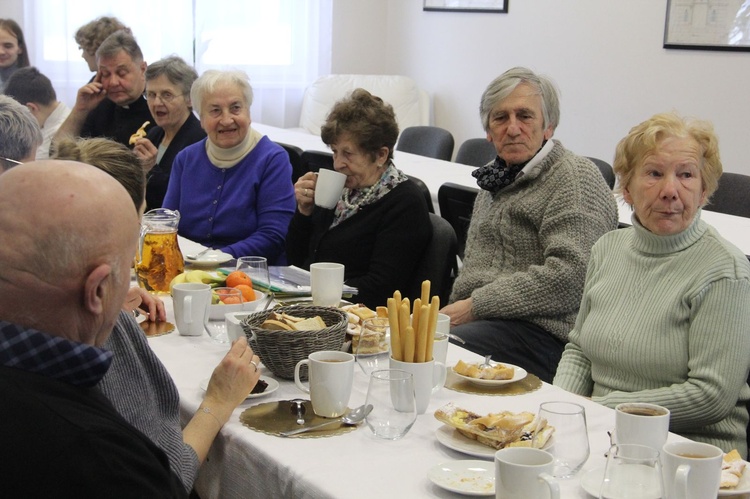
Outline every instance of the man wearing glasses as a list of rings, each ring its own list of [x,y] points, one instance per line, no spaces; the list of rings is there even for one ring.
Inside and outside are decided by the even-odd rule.
[[[27,108],[8,96],[0,94],[0,152],[0,174],[21,163],[34,160],[37,148],[42,142],[42,135],[37,121]]]
[[[57,132],[54,138],[71,137],[108,137],[129,147],[131,136],[148,121],[153,126],[154,120],[143,96],[145,89],[145,71],[147,66],[141,50],[134,37],[122,29],[110,35],[101,45],[96,53],[98,70],[94,80],[79,89],[73,110]]]

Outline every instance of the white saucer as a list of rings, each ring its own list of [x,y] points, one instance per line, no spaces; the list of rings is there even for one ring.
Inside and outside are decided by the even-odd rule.
[[[475,460],[459,460],[443,463],[435,466],[428,471],[428,478],[435,484],[444,489],[464,495],[475,496],[494,496],[495,490],[494,462]]]
[[[503,362],[502,364],[506,366],[514,368],[514,375],[511,379],[503,380],[494,380],[473,378],[456,373],[451,367],[451,371],[457,376],[462,379],[477,385],[489,387],[495,386],[499,386],[519,381],[523,379],[527,376],[527,371],[524,369],[518,366]],[[489,363],[494,366],[495,365],[500,364],[496,362]]]
[[[219,250],[211,250],[201,255],[196,259],[192,259],[185,255],[185,260],[195,265],[220,265],[229,261],[235,258],[231,255],[223,252]]]
[[[250,394],[245,398],[248,399],[257,398],[265,396],[275,391],[279,388],[279,383],[275,379],[262,376],[259,378],[264,381],[268,384],[266,390],[261,393]],[[200,382],[199,386],[202,390],[206,391],[208,385],[209,379],[205,379]]]

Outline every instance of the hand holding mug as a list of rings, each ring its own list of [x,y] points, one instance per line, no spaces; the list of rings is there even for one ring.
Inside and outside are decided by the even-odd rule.
[[[297,204],[297,209],[302,215],[311,216],[314,206],[315,191],[317,180],[317,175],[313,172],[308,172],[298,179],[294,186],[295,197]]]

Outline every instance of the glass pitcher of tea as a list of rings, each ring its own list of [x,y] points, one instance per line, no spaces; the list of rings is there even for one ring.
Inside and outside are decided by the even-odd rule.
[[[179,247],[177,233],[180,216],[179,211],[162,208],[158,208],[149,211],[142,216],[139,244],[135,262],[135,271],[139,286],[154,294],[166,294],[170,292],[169,285],[173,278],[184,271],[184,259]]]

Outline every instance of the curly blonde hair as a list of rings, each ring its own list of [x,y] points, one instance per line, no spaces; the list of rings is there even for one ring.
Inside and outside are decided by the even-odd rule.
[[[93,55],[105,39],[114,32],[121,30],[125,30],[128,34],[132,34],[130,29],[115,17],[103,16],[89,22],[78,29],[75,34],[74,38],[80,47],[88,53]]]
[[[620,195],[631,181],[637,167],[643,164],[646,158],[654,153],[665,138],[693,138],[698,144],[702,152],[702,158],[700,169],[703,188],[705,192],[705,204],[717,188],[723,169],[719,154],[718,139],[710,122],[703,120],[682,117],[675,112],[657,114],[632,128],[627,135],[617,145],[613,167],[614,171],[618,178],[618,185],[616,192]]]

